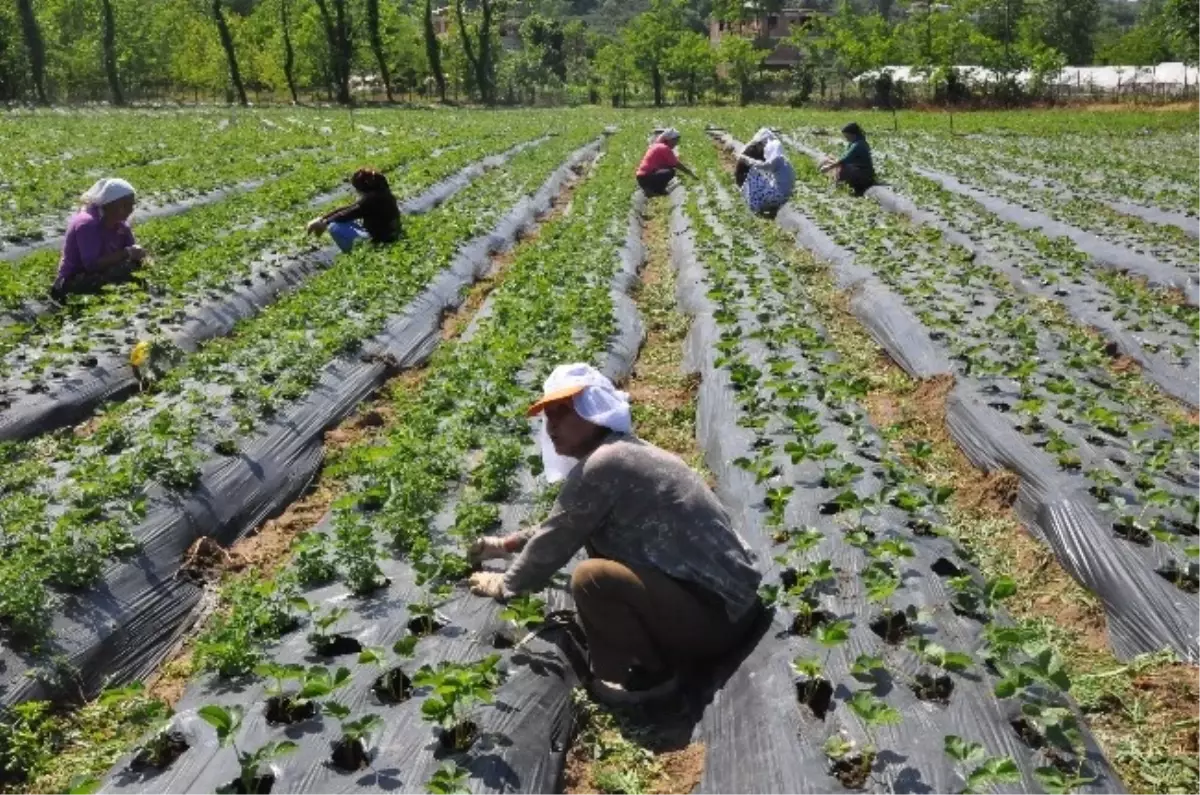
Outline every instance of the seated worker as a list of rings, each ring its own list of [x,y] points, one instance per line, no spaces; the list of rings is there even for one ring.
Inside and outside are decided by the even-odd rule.
[[[835,180],[850,186],[856,196],[862,196],[875,182],[875,174],[871,152],[864,133],[857,123],[852,122],[842,129],[843,135],[850,145],[840,159],[827,158],[820,168],[822,172],[833,170]]]
[[[83,206],[69,221],[64,240],[58,273],[50,292],[52,299],[61,302],[69,295],[96,292],[105,285],[127,281],[146,258],[146,252],[136,243],[131,229],[127,222],[135,207],[135,190],[123,179],[109,178],[97,181],[81,198]]]
[[[788,201],[794,188],[795,173],[783,150],[782,143],[771,129],[761,128],[738,157],[738,168],[745,166],[744,177],[738,184],[752,212],[772,216]]]
[[[319,235],[327,230],[342,252],[350,252],[358,240],[367,239],[379,243],[393,243],[401,234],[401,219],[398,204],[385,176],[377,171],[363,168],[356,171],[349,182],[359,195],[357,201],[350,205],[335,210],[309,222],[305,229],[310,233]]]
[[[566,477],[551,513],[541,525],[501,537],[482,537],[469,550],[474,561],[517,555],[504,573],[479,571],[469,579],[473,593],[498,599],[543,589],[582,547],[589,556],[575,567],[569,586],[590,654],[593,696],[610,703],[637,703],[669,695],[678,687],[677,672],[707,663],[735,648],[747,637],[761,611],[757,590],[761,577],[754,554],[731,525],[730,517],[701,477],[676,456],[637,438],[632,432],[628,395],[615,389],[610,380],[585,363],[557,366],[544,384],[544,396],[529,409],[529,416],[544,414],[541,440],[548,473]]]
[[[694,178],[696,174],[680,161],[675,151],[680,139],[680,133],[672,127],[662,132],[647,150],[636,172],[636,178],[639,186],[647,196],[659,196],[667,194],[668,185],[675,175],[677,169]]]

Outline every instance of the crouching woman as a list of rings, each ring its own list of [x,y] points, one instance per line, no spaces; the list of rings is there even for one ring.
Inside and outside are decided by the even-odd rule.
[[[367,240],[377,243],[390,243],[396,241],[401,233],[401,216],[396,199],[385,176],[377,170],[363,168],[356,171],[349,181],[359,196],[354,203],[340,208],[310,221],[305,229],[311,234],[319,235],[327,231],[343,253],[349,253],[358,241]]]
[[[57,277],[50,290],[52,299],[61,302],[70,294],[96,293],[105,286],[129,281],[145,259],[146,253],[136,242],[128,221],[135,208],[135,191],[128,181],[116,178],[98,180],[81,198],[83,206],[70,220],[65,235]]]
[[[540,525],[505,537],[481,538],[471,549],[474,560],[516,556],[505,572],[478,572],[470,580],[476,594],[502,599],[519,593],[541,591],[581,548],[589,557],[575,567],[569,584],[590,654],[593,696],[610,703],[635,703],[669,695],[678,685],[677,673],[730,652],[747,637],[761,610],[757,592],[761,577],[754,554],[731,525],[730,518],[704,480],[678,457],[637,438],[632,432],[628,397],[591,366],[578,364],[558,366],[545,383],[544,397],[531,407],[529,415],[543,414],[543,455],[550,471],[568,472],[550,516]]]

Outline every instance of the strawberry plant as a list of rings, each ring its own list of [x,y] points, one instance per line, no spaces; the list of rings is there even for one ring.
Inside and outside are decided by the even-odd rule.
[[[944,739],[944,751],[955,763],[960,776],[964,781],[963,795],[970,795],[987,791],[995,784],[1020,782],[1020,774],[1015,762],[1008,756],[992,757],[988,756],[982,744],[967,741],[955,735],[947,735]]]
[[[218,788],[218,792],[243,794],[269,792],[274,782],[273,774],[261,772],[261,768],[272,760],[297,751],[297,743],[290,741],[270,742],[251,752],[239,749],[234,742],[234,737],[242,724],[243,710],[238,704],[227,707],[209,705],[198,710],[198,716],[215,728],[220,747],[233,746],[241,770],[238,778],[226,786]]]
[[[421,704],[422,717],[440,727],[440,742],[447,750],[464,751],[475,741],[479,732],[478,724],[469,719],[473,708],[480,703],[491,703],[495,687],[499,682],[499,655],[493,655],[475,664],[443,662],[434,667],[426,665],[419,669],[413,679],[415,686],[431,688],[431,692]]]
[[[341,737],[334,744],[332,760],[335,766],[346,772],[353,772],[369,765],[369,756],[366,744],[370,735],[383,727],[384,720],[378,715],[367,715],[354,720],[350,719],[351,712],[349,708],[336,702],[329,702],[324,705],[324,712],[339,721],[341,729]]]

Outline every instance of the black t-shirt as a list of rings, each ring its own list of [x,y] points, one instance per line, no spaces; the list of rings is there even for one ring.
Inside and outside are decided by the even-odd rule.
[[[394,195],[389,191],[371,191],[362,194],[355,203],[331,212],[323,217],[327,223],[338,222],[361,221],[364,228],[374,242],[393,242],[399,237],[401,226],[400,212]]]

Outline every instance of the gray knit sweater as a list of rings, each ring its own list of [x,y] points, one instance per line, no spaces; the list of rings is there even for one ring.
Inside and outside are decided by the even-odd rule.
[[[678,457],[630,435],[612,434],[569,473],[549,517],[539,526],[522,531],[525,546],[506,572],[505,589],[514,593],[541,590],[582,546],[594,557],[608,558],[633,567],[654,568],[678,580],[698,585],[723,599],[730,619],[738,620],[753,606],[761,577],[754,554],[731,525],[730,517],[703,480]]]

